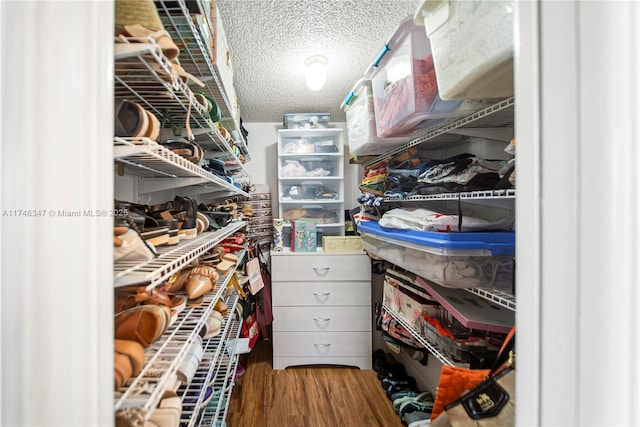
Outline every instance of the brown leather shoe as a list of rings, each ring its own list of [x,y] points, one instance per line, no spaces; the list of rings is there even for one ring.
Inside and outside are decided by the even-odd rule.
[[[144,349],[140,343],[130,340],[115,339],[114,344],[114,349],[117,354],[121,354],[126,356],[129,358],[131,366],[131,375],[136,376],[140,373],[144,365],[145,360]]]
[[[149,305],[137,306],[117,314],[115,317],[115,338],[120,339],[138,341],[143,347],[147,347],[163,334],[170,322],[170,310],[167,306]]]
[[[123,386],[126,382],[132,375],[132,367],[129,358],[125,355],[121,354],[117,352],[114,352],[114,380],[115,388],[117,389]]]

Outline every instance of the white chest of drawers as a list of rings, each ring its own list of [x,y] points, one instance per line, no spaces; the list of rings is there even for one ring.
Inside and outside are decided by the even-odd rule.
[[[326,254],[320,250],[314,253],[271,252],[273,324],[273,369],[280,370],[289,366],[326,364],[356,366],[362,369],[371,369],[371,328],[372,320],[371,297],[371,270],[369,258],[365,253]]]

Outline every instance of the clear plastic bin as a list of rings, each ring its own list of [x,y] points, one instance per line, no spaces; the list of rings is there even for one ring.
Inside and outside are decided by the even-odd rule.
[[[484,0],[477,1],[455,0],[422,0],[415,13],[414,22],[425,27],[426,35],[430,39],[440,97],[444,99],[482,99],[508,97],[514,95],[513,76],[514,28],[514,7],[512,1]]]
[[[341,106],[346,116],[349,150],[352,155],[377,155],[385,153],[408,142],[408,137],[385,138],[377,136],[374,106],[372,85],[370,80],[364,78],[359,80],[344,101]]]
[[[453,233],[422,232],[403,230],[384,229],[375,222],[362,222],[357,229],[363,240],[363,246],[365,250],[421,277],[446,287],[465,288],[494,289],[509,293],[513,293],[515,241],[513,232]],[[478,240],[480,234],[485,241]]]
[[[373,94],[377,136],[386,137],[395,137],[409,134],[417,129],[435,125],[445,119],[452,117],[452,113],[460,103],[459,101],[444,101],[439,97],[437,82],[430,45],[423,28],[415,25],[412,17],[408,17],[401,24],[386,44],[374,62],[365,73],[365,77],[371,79]]]

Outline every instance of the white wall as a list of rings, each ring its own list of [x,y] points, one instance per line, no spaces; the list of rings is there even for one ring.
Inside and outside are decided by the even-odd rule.
[[[0,128],[1,180],[0,325],[1,329],[0,402],[0,424],[7,426],[104,426],[113,424],[113,221],[111,217],[65,216],[61,211],[107,210],[113,208],[113,4],[109,2],[46,1],[34,2],[0,1],[0,98],[2,115]]]
[[[251,182],[255,184],[266,184],[270,186],[272,194],[272,207],[277,216],[278,209],[277,178],[278,174],[277,149],[277,130],[282,128],[282,123],[243,123],[249,133],[248,138],[248,146],[251,160],[245,164],[245,168],[252,178]],[[344,174],[345,178],[344,184],[345,192],[345,209],[350,209],[358,206],[357,197],[361,194],[358,188],[361,179],[362,167],[358,165],[352,165],[348,163],[349,152],[345,133],[344,138],[345,144],[344,148],[345,158]],[[346,129],[346,123],[340,122],[338,123],[330,123],[331,126]]]
[[[637,222],[640,205],[640,151],[638,147],[640,104],[640,3],[628,1],[516,2],[518,37],[516,69],[516,144],[518,164],[517,237],[517,414],[517,425],[566,426],[623,426],[640,425],[638,406],[640,399],[640,262],[640,227]]]

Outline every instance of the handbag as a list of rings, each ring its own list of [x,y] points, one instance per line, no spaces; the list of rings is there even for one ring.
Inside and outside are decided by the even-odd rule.
[[[443,412],[431,419],[431,427],[460,427],[515,426],[515,370],[513,366],[513,351],[515,339],[515,328],[512,329],[507,336],[489,373],[479,384],[453,402],[446,405]]]

